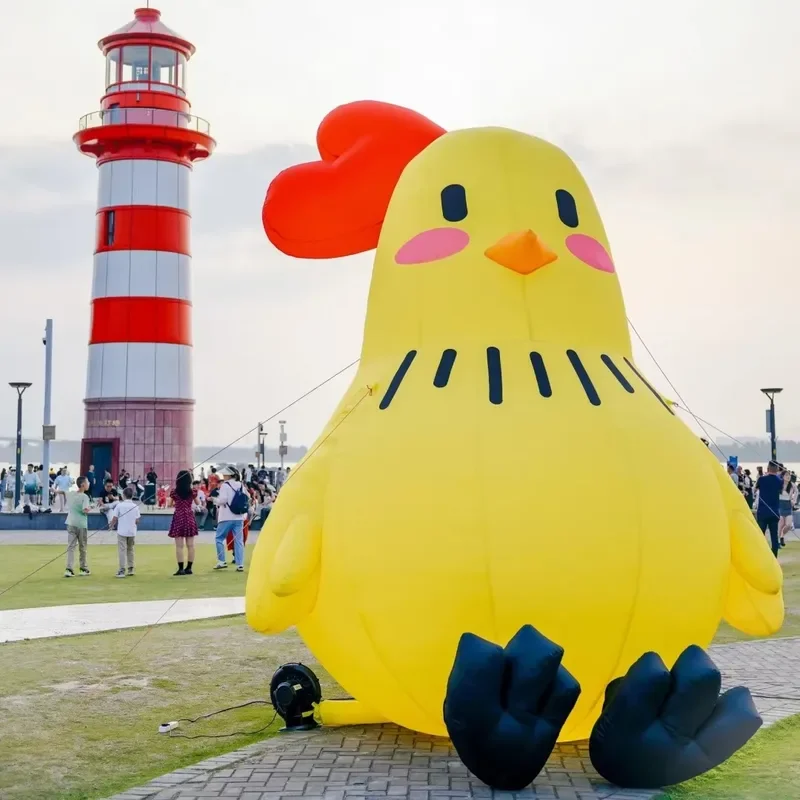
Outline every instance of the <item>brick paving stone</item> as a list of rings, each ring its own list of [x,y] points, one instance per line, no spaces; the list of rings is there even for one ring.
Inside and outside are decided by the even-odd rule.
[[[393,800],[541,800],[651,800],[658,792],[620,789],[605,782],[592,767],[586,742],[558,744],[541,774],[527,790],[515,793],[494,791],[470,775],[447,740],[418,734],[390,725],[319,730],[276,737],[165,775],[147,784],[116,795],[109,800],[206,800],[214,797],[241,800],[293,800],[298,797],[319,800]],[[800,638],[742,642],[709,648],[712,657],[723,673],[723,689],[742,684],[749,687],[766,726],[800,711]]]

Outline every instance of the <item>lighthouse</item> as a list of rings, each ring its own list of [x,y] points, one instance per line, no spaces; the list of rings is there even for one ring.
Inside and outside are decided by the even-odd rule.
[[[193,467],[193,371],[190,226],[190,179],[194,163],[210,156],[215,146],[208,122],[192,114],[187,94],[187,63],[196,50],[192,44],[163,23],[158,9],[137,8],[132,21],[100,40],[99,46],[105,58],[105,88],[99,110],[82,117],[74,141],[81,152],[97,159],[98,190],[85,406],[85,424],[81,452],[81,470],[93,465],[100,480],[107,469],[115,478],[122,469],[142,479],[152,467],[161,479],[171,482],[179,470]]]

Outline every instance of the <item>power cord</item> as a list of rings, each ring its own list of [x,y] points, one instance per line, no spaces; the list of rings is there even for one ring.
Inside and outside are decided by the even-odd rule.
[[[182,723],[193,724],[230,711],[257,705],[267,705],[275,709],[274,705],[268,700],[253,700],[241,704],[225,708],[192,718],[182,718],[170,722],[162,723],[159,727],[159,733],[168,734],[169,738],[202,739],[213,739],[228,738],[236,736],[252,736],[263,732],[271,727],[278,715],[277,708],[268,723],[263,727],[253,731],[245,731],[239,730],[224,734],[206,734],[190,735],[172,732]],[[351,696],[327,698],[328,701],[338,701],[353,700]]]
[[[266,705],[275,708],[269,700],[253,700],[234,706],[228,707],[193,718],[182,718],[166,723],[162,723],[159,727],[159,733],[166,733],[171,738],[198,739],[215,739],[230,738],[236,736],[252,736],[264,732],[273,725],[278,714],[277,709],[268,723],[260,729],[248,731],[238,730],[223,734],[204,734],[190,735],[174,732],[180,723],[194,724],[200,721],[231,711],[256,705]]]
[[[267,700],[253,700],[234,706],[225,708],[199,716],[195,718],[180,718],[174,722],[184,722],[194,724],[200,721],[226,712],[243,708],[255,705],[268,705],[272,706],[271,702]]]

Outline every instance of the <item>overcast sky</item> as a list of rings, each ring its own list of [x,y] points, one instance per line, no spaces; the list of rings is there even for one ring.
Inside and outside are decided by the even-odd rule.
[[[263,194],[278,169],[312,157],[316,126],[338,103],[367,98],[408,105],[449,129],[480,125],[508,125],[554,141],[573,155],[589,181],[607,228],[631,320],[694,413],[735,435],[761,435],[764,425],[762,385],[786,387],[779,406],[779,433],[800,437],[800,264],[794,244],[800,207],[800,4],[795,0],[563,0],[407,0],[396,2],[369,0],[235,0],[229,10],[211,0],[160,0],[164,21],[199,48],[189,67],[189,89],[194,113],[209,120],[219,148],[213,158],[194,169],[193,199],[196,443],[219,444],[234,438],[358,357],[372,255],[329,262],[296,262],[275,252],[259,225]],[[80,116],[99,108],[105,69],[95,41],[131,19],[134,3],[121,0],[33,0],[6,10],[0,31],[0,198],[0,376],[5,380],[31,380],[24,433],[35,436],[41,423],[44,319],[53,316],[56,328],[54,417],[60,438],[81,438],[97,173],[91,160],[79,154],[70,141]],[[292,444],[310,444],[348,383],[344,376],[284,414]],[[0,434],[13,434],[15,406],[12,390],[0,388]],[[638,362],[661,389],[675,396],[636,341]]]

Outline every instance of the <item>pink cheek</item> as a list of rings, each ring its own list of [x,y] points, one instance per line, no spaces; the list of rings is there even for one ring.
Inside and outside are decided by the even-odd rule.
[[[592,237],[581,234],[574,234],[567,237],[565,241],[566,246],[573,255],[591,267],[604,272],[615,273],[615,267],[610,256],[601,243]]]
[[[469,236],[465,231],[455,228],[443,227],[425,231],[418,234],[404,244],[397,252],[395,256],[395,262],[400,265],[411,265],[428,263],[440,260],[456,254],[466,248],[470,241]]]

